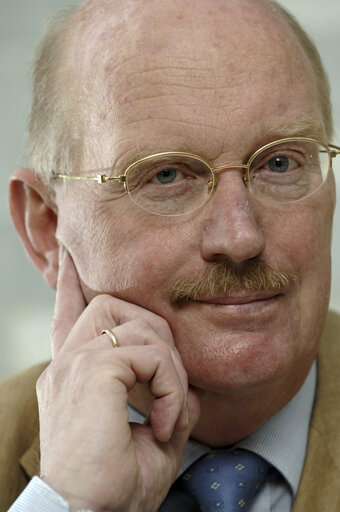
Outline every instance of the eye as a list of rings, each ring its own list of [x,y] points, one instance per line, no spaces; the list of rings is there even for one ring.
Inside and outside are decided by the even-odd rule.
[[[187,180],[187,179],[195,177],[195,176],[192,170],[183,164],[176,164],[172,167],[167,167],[165,166],[158,171],[154,173],[150,180],[151,183],[160,184],[171,184],[175,182],[182,181],[183,179]]]
[[[177,175],[181,174],[179,175],[183,174],[177,170],[179,169],[171,168],[166,168],[156,173],[152,180],[153,182],[157,182],[163,184],[171,183],[177,180],[179,176]]]
[[[278,173],[284,173],[295,169],[298,167],[298,163],[294,160],[286,156],[282,155],[278,155],[270,159],[265,166],[265,168],[266,168],[273,172]]]

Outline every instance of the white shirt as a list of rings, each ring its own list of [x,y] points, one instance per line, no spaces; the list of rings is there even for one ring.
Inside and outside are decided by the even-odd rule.
[[[248,512],[290,512],[299,486],[306,453],[309,427],[316,387],[316,363],[314,363],[302,387],[292,400],[279,412],[249,436],[239,442],[237,446],[251,450],[261,456],[273,465],[282,477],[272,474],[256,495]],[[7,512],[69,512],[68,503],[56,492],[38,477],[34,477],[23,492]],[[209,452],[210,448],[200,443],[190,440],[185,448],[181,468],[179,474],[183,473],[190,465],[203,455]],[[130,421],[142,423],[145,418],[139,413],[131,408],[130,413]]]

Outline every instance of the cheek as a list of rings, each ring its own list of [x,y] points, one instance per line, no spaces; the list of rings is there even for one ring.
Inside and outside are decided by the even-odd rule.
[[[93,208],[93,204],[89,200],[88,207],[84,208],[83,204],[78,206],[76,215],[66,208],[61,208],[59,214],[57,235],[58,239],[66,248],[74,260],[79,276],[85,287],[94,291],[107,293],[112,289],[122,289],[134,286],[134,274],[130,272],[130,267],[134,265],[138,254],[131,251],[128,255],[125,248],[129,247],[132,236],[129,231],[121,226],[106,206]]]
[[[174,241],[176,226],[171,225],[169,221],[164,219],[150,216],[146,219],[138,212],[138,218],[120,209],[119,216],[114,214],[111,209],[105,205],[95,209],[85,208],[78,208],[76,216],[63,209],[59,217],[57,237],[59,241],[64,244],[74,260],[88,301],[99,293],[109,293],[126,300],[150,307],[164,292],[164,283],[168,281],[179,259],[176,255],[178,251],[182,251],[183,244]]]
[[[273,263],[282,263],[291,267],[292,271],[297,275],[297,283],[294,301],[295,307],[294,313],[298,319],[297,323],[300,332],[305,334],[301,347],[306,349],[304,342],[308,345],[311,340],[318,341],[318,336],[328,309],[330,293],[331,271],[331,244],[333,205],[329,195],[323,194],[319,199],[318,196],[287,209],[286,215],[282,222],[278,223],[276,236],[272,237],[273,245],[272,249]]]
[[[297,273],[302,282],[305,276],[314,280],[328,276],[330,268],[330,253],[334,202],[329,194],[324,193],[296,204],[287,205],[271,215],[265,227],[267,235],[267,246],[268,258],[273,265],[291,265],[293,271]]]

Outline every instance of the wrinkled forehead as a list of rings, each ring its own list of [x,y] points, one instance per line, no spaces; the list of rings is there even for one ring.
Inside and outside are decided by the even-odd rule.
[[[230,74],[243,71],[249,73],[253,67],[267,60],[272,63],[295,62],[306,60],[297,40],[293,35],[290,29],[273,7],[264,0],[188,0],[184,2],[180,0],[143,0],[95,1],[87,1],[76,15],[77,23],[76,38],[78,44],[73,45],[70,57],[71,64],[77,71],[77,76],[84,79],[97,77],[105,80],[111,75],[122,77],[132,69],[149,71],[161,63],[167,64],[169,59],[176,62],[179,69],[183,58],[186,67],[191,60],[193,66],[198,62],[207,66],[207,71],[215,70],[227,63],[230,67]]]
[[[217,146],[218,133],[230,131],[226,120],[229,115],[234,128],[233,112],[261,130],[258,117],[269,97],[267,116],[261,116],[261,124],[276,122],[274,118],[289,109],[299,117],[299,110],[314,110],[314,104],[318,103],[315,81],[309,62],[290,28],[272,6],[263,0],[160,0],[122,0],[118,1],[89,1],[76,15],[69,62],[74,78],[79,88],[78,95],[84,106],[81,115],[84,132],[85,145],[102,156],[104,167],[110,159],[105,149],[126,141],[120,151],[125,154],[147,131],[149,140],[154,141],[152,149],[170,149],[198,151],[205,137],[213,155],[222,149],[224,134],[220,138],[220,150]],[[203,113],[201,120],[193,116],[200,108]],[[182,141],[191,141],[197,141],[197,148],[190,142],[185,148]],[[302,105],[308,89],[309,105]],[[225,117],[217,127],[216,121],[223,112]],[[317,111],[315,118],[322,118]]]

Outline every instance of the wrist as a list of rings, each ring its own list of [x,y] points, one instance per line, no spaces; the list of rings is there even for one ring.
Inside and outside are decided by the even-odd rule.
[[[49,487],[63,499],[67,502],[69,512],[114,512],[110,509],[102,506],[87,498],[81,497],[67,491],[60,486],[56,485],[47,478],[42,475],[41,474],[40,479]]]

